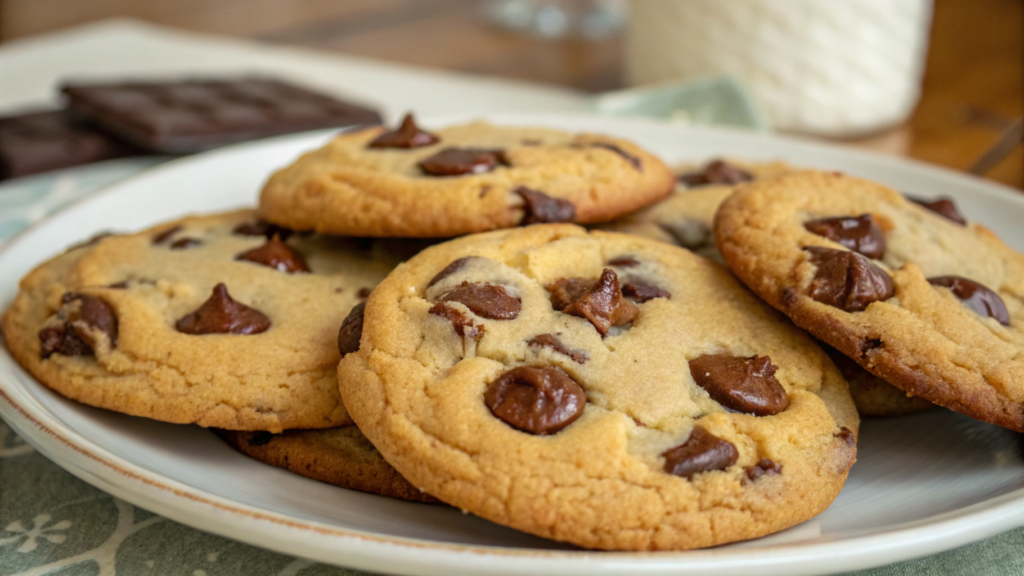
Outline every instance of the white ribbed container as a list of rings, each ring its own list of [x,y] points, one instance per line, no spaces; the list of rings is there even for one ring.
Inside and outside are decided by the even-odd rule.
[[[837,137],[858,136],[905,121],[918,100],[932,12],[932,0],[632,0],[627,47],[627,80],[634,85],[728,74],[741,78],[775,128]]]

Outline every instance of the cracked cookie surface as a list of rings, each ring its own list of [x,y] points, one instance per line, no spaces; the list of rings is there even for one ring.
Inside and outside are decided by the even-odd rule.
[[[666,196],[673,187],[673,175],[663,162],[632,142],[608,136],[568,133],[550,129],[495,126],[481,121],[429,132],[433,139],[397,138],[385,128],[374,128],[340,135],[320,149],[305,154],[289,166],[275,173],[264,186],[260,199],[260,212],[266,220],[292,228],[355,236],[444,237],[533,223],[552,222],[604,222]]]
[[[241,430],[271,430],[331,427],[351,422],[338,395],[335,370],[338,361],[337,332],[345,316],[397,263],[397,259],[351,239],[295,234],[260,223],[252,209],[170,222],[136,234],[106,237],[89,246],[73,249],[39,266],[22,280],[19,293],[2,320],[9,348],[18,361],[45,385],[70,398],[102,408],[166,421]]]
[[[537,226],[465,237],[426,250],[399,267],[377,287],[366,304],[358,350],[343,357],[337,371],[343,398],[355,422],[394,467],[417,487],[454,506],[513,528],[590,548],[636,550],[699,548],[766,535],[821,513],[837,495],[854,460],[858,417],[841,374],[813,342],[746,291],[724,268],[676,247],[638,237],[583,229],[565,224]]]
[[[770,180],[746,183],[723,203],[715,222],[717,244],[732,271],[765,301],[875,375],[913,395],[973,417],[1022,432],[1024,426],[1024,258],[979,224],[963,220],[949,201],[934,202],[927,207],[879,184],[831,172],[805,171]]]
[[[355,425],[313,430],[290,430],[280,434],[217,430],[219,436],[243,454],[262,462],[285,469],[300,475],[344,488],[416,502],[437,502],[437,500],[415,488],[389,465]]]

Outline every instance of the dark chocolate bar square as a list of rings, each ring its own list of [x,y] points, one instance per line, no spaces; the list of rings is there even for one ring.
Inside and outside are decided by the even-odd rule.
[[[139,154],[140,150],[133,146],[123,143],[96,129],[74,114],[65,110],[50,110],[0,117],[0,180],[18,177],[110,159]]]
[[[70,84],[62,88],[72,109],[85,115],[102,128],[141,147],[164,153],[189,153],[237,142],[275,135],[322,128],[379,124],[381,120],[377,112],[279,81],[259,78],[233,80],[192,80],[161,82],[136,82],[112,84]]]

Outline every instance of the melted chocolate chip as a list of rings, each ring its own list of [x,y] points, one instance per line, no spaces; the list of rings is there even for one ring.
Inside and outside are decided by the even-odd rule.
[[[856,438],[853,432],[848,428],[844,426],[840,428],[840,431],[833,436],[843,441],[847,446],[852,447],[856,444]]]
[[[263,236],[269,239],[278,234],[284,242],[293,232],[292,230],[278,226],[262,220],[253,222],[248,222],[237,225],[232,231],[235,235],[254,236]]]
[[[639,265],[640,263],[634,256],[630,255],[624,255],[612,259],[608,261],[608,265],[614,266],[622,268],[634,267]]]
[[[270,267],[282,272],[291,273],[306,273],[310,270],[301,254],[289,247],[281,240],[280,235],[275,234],[263,245],[237,255],[235,260],[244,260]]]
[[[437,302],[429,311],[430,314],[441,316],[449,321],[458,335],[463,338],[463,343],[468,338],[479,341],[483,336],[486,330],[483,326],[474,324],[471,318],[462,312],[442,302]]]
[[[723,470],[736,463],[739,455],[737,450],[733,444],[714,435],[700,426],[694,426],[690,436],[683,444],[668,450],[661,455],[666,459],[664,469],[668,473],[689,479],[698,473],[715,470]]]
[[[546,347],[551,349],[558,353],[568,356],[575,362],[579,364],[583,364],[590,358],[586,352],[578,350],[572,350],[566,347],[564,343],[554,334],[541,334],[527,341],[528,346]]]
[[[809,294],[812,299],[848,312],[863,311],[870,303],[891,298],[896,291],[891,278],[885,271],[860,254],[854,252],[820,247],[807,247],[811,262],[818,268],[810,286]]]
[[[372,288],[363,287],[359,289],[357,293],[357,297],[364,300],[368,298],[372,292]]]
[[[714,160],[705,166],[703,170],[687,173],[679,176],[678,180],[687,185],[693,187],[716,184],[734,185],[755,179],[752,173],[721,160]]]
[[[966,225],[966,220],[960,212],[952,199],[945,197],[941,197],[931,201],[908,196],[908,200],[918,204],[925,208],[946,218],[961,225]]]
[[[468,174],[480,174],[492,171],[498,166],[507,164],[502,150],[446,148],[420,162],[419,166],[425,173],[435,176],[456,176]]]
[[[427,283],[427,289],[436,284],[445,278],[461,270],[473,259],[480,257],[468,256],[454,260],[438,273]]]
[[[201,241],[197,239],[187,237],[176,240],[170,244],[170,248],[176,250],[186,249],[197,246],[202,245]]]
[[[789,401],[785,390],[774,376],[777,369],[771,362],[768,356],[753,356],[746,358],[720,354],[703,355],[689,362],[690,372],[697,384],[707,391],[713,400],[730,410],[737,412],[766,416],[777,414],[788,407]]]
[[[517,317],[521,309],[521,299],[510,296],[503,287],[490,284],[463,282],[462,284],[450,290],[438,298],[438,302],[461,302],[472,312],[480,317],[497,320],[511,320]]]
[[[93,355],[97,344],[92,332],[98,330],[106,334],[112,347],[117,345],[118,329],[118,320],[111,306],[99,297],[69,292],[62,295],[62,304],[56,315],[38,334],[41,344],[40,357],[45,359],[56,353],[68,356]]]
[[[590,146],[601,148],[609,150],[625,159],[633,168],[639,171],[643,170],[642,162],[639,157],[630,154],[626,152],[620,147],[614,144],[601,142],[595,142],[590,144]]]
[[[520,186],[513,190],[524,199],[524,216],[520,223],[522,226],[541,223],[571,222],[575,219],[576,213],[574,204],[568,200],[553,198],[543,193]]]
[[[258,446],[267,444],[274,439],[275,435],[269,432],[263,431],[259,431],[248,434],[247,443],[250,446]]]
[[[766,474],[774,475],[781,474],[783,466],[767,458],[762,457],[756,465],[750,466],[745,468],[746,477],[751,481],[755,481]]]
[[[653,299],[658,298],[671,299],[671,293],[663,289],[642,282],[635,279],[629,279],[622,285],[622,291],[623,295],[641,304]]]
[[[808,231],[838,243],[871,259],[881,259],[886,251],[886,240],[881,228],[876,224],[871,214],[864,214],[856,217],[835,217],[812,220],[805,223],[805,227]]]
[[[561,370],[554,367],[537,368],[533,367],[518,367],[504,373],[489,385],[484,397],[485,403],[495,416],[518,430],[537,435],[551,434],[559,431],[573,422],[582,414],[586,401],[585,393],[578,383]]]
[[[348,354],[359,350],[361,336],[363,328],[363,322],[366,303],[362,302],[354,306],[341,325],[338,336],[338,346],[341,357],[343,358]]]
[[[1001,324],[1008,326],[1010,322],[1010,316],[1004,302],[998,294],[981,284],[963,277],[953,276],[942,276],[928,279],[930,284],[947,288],[970,309],[981,316],[994,318]]]
[[[551,293],[551,301],[554,308],[568,314],[585,318],[592,323],[603,338],[612,326],[619,326],[633,321],[640,314],[637,306],[624,298],[618,282],[617,275],[611,269],[605,269],[598,280],[580,278],[560,279],[545,288]]]
[[[435,135],[419,129],[415,122],[413,115],[410,113],[405,115],[400,127],[396,130],[382,134],[369,143],[369,147],[374,148],[416,148],[431,145],[441,140]]]
[[[126,289],[130,286],[128,280],[121,280],[123,281],[116,282],[108,285],[107,287],[113,289]]]
[[[244,335],[258,334],[267,330],[271,324],[270,320],[259,311],[233,300],[228,293],[225,284],[221,283],[214,287],[211,297],[195,311],[184,316],[176,322],[176,328],[179,332],[194,335],[230,333]]]
[[[157,245],[164,244],[175,234],[183,229],[183,225],[178,225],[166,229],[154,235],[151,240],[152,244]]]

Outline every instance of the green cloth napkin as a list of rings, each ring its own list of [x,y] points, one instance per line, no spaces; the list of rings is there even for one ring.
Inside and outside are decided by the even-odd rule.
[[[329,566],[276,553],[198,531],[151,513],[105,493],[71,475],[35,451],[0,420],[0,576],[121,576],[357,576],[365,573]],[[153,165],[158,159],[128,159],[0,183],[0,241],[56,209],[96,189]],[[1018,529],[988,540],[926,558],[855,573],[862,576],[915,576],[922,575],[963,576],[1024,574],[1024,529]]]

